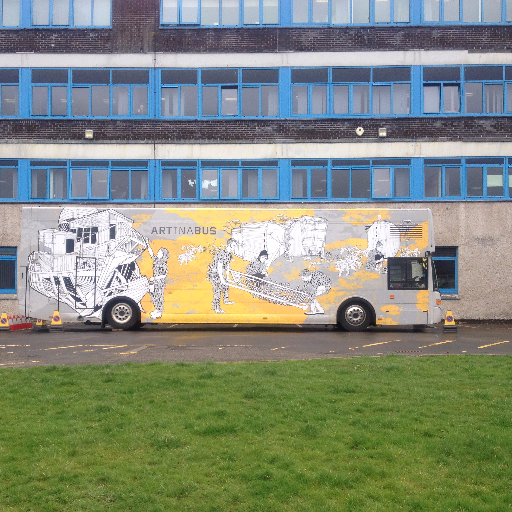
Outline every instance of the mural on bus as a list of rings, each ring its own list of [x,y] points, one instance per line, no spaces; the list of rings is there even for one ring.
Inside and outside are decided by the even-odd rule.
[[[401,256],[419,256],[421,248],[416,244],[418,225],[410,222],[393,223],[374,213],[363,223],[359,218],[345,237],[329,227],[333,219],[315,215],[314,210],[292,210],[293,214],[259,210],[256,220],[249,210],[245,215],[249,220],[235,219],[219,210],[217,218],[209,218],[214,210],[194,210],[190,216],[183,210],[159,211],[158,215],[140,210],[123,210],[67,207],[60,211],[56,225],[38,230],[38,250],[30,252],[27,269],[29,286],[51,301],[65,304],[83,317],[102,318],[103,307],[113,298],[120,296],[132,299],[140,308],[146,321],[159,320],[167,313],[223,315],[229,312],[241,312],[237,305],[248,311],[270,311],[277,306],[284,306],[308,316],[323,315],[335,302],[328,297],[333,287],[357,285],[349,279],[356,273],[365,281],[387,273],[386,258]],[[173,221],[167,223],[166,212]]]

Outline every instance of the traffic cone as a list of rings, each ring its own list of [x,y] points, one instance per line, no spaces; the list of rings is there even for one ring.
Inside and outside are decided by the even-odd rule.
[[[62,332],[63,330],[63,326],[61,317],[59,311],[55,310],[51,320],[50,329],[51,332]]]
[[[445,332],[450,332],[452,333],[457,331],[457,326],[456,326],[453,314],[451,311],[447,311],[443,330]]]
[[[9,325],[9,319],[6,313],[2,313],[2,314],[0,318],[0,331],[8,331],[10,330]]]
[[[47,324],[44,320],[40,319],[38,319],[37,318],[36,323],[33,328],[34,331],[42,331],[46,332],[49,331],[48,325]]]

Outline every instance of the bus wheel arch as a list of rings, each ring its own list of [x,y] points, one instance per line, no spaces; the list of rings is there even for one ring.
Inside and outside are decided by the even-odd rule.
[[[338,309],[337,316],[338,325],[347,331],[354,332],[363,331],[370,325],[375,325],[375,312],[373,306],[365,299],[358,297],[353,297],[343,302]]]
[[[109,324],[112,328],[117,329],[129,330],[139,327],[141,320],[141,314],[139,306],[134,300],[127,297],[116,297],[108,302],[103,309],[103,321]]]

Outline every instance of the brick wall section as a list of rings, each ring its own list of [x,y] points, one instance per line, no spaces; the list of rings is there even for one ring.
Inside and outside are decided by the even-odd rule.
[[[94,129],[94,142],[138,142],[177,143],[222,142],[231,143],[242,142],[259,143],[359,141],[364,142],[377,139],[383,143],[394,141],[468,141],[483,142],[512,140],[512,117],[463,117],[465,118],[353,119],[281,120],[219,120],[205,121],[117,120],[0,120],[0,142],[47,143],[84,141],[85,129]],[[378,127],[387,127],[387,139],[378,139]],[[355,133],[355,129],[361,125],[365,131],[360,138]]]

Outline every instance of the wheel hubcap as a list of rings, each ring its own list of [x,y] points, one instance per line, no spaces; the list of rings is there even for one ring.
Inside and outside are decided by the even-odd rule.
[[[348,323],[353,326],[358,326],[364,323],[366,316],[366,312],[364,308],[359,305],[350,305],[346,310],[345,314],[345,318]]]
[[[112,309],[112,317],[117,323],[122,324],[126,323],[131,320],[132,314],[132,308],[128,304],[124,303],[117,303]]]

